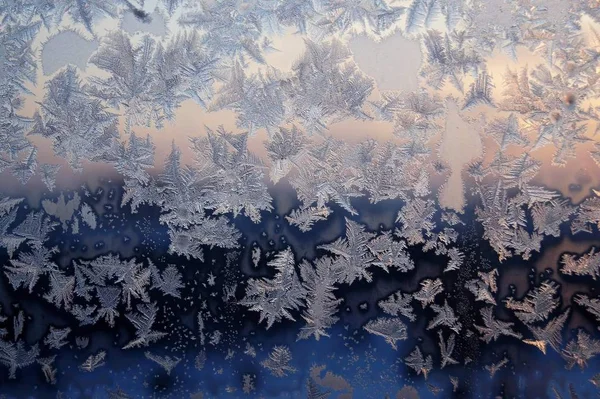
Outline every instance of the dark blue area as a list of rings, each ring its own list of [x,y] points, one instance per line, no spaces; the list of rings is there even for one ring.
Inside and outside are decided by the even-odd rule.
[[[59,392],[66,398],[110,398],[122,391],[131,397],[161,397],[186,398],[201,391],[205,398],[229,397],[306,398],[306,384],[313,366],[324,366],[320,378],[329,371],[352,386],[352,390],[332,390],[331,398],[346,394],[356,398],[393,398],[402,387],[411,386],[417,389],[421,398],[446,397],[514,397],[541,398],[554,395],[554,390],[568,398],[570,383],[581,398],[592,397],[597,388],[588,381],[600,367],[598,360],[591,361],[585,371],[565,369],[563,359],[550,348],[545,356],[535,347],[505,337],[486,345],[475,335],[459,334],[455,358],[462,364],[439,370],[438,337],[425,328],[434,313],[415,304],[417,320],[409,325],[409,338],[399,343],[396,351],[380,337],[368,334],[361,326],[381,313],[376,303],[396,291],[415,292],[423,278],[442,277],[449,302],[462,320],[480,324],[478,313],[481,306],[463,286],[481,270],[488,270],[498,265],[497,255],[482,237],[482,226],[472,219],[462,218],[466,225],[455,227],[460,232],[458,245],[465,253],[466,264],[476,267],[464,267],[458,272],[441,274],[448,258],[424,251],[418,246],[408,249],[417,267],[408,273],[388,273],[375,269],[373,283],[361,282],[336,289],[336,296],[343,299],[337,315],[340,320],[326,338],[296,341],[297,333],[304,323],[298,312],[294,313],[295,320],[277,324],[268,330],[258,323],[258,315],[231,301],[225,303],[222,293],[227,284],[237,284],[236,299],[243,298],[246,278],[272,275],[266,264],[273,254],[291,245],[298,261],[302,258],[313,259],[324,254],[317,246],[344,234],[344,216],[360,222],[368,218],[367,229],[374,231],[393,227],[396,213],[402,208],[402,201],[385,201],[373,205],[362,199],[352,201],[361,216],[352,216],[335,205],[328,221],[317,223],[311,233],[303,233],[285,221],[285,212],[264,213],[261,223],[255,224],[240,216],[233,221],[243,236],[238,250],[205,249],[204,262],[168,255],[168,230],[157,221],[161,211],[157,207],[143,206],[134,214],[119,206],[121,194],[117,182],[83,199],[94,207],[99,217],[99,227],[93,230],[81,225],[79,234],[68,234],[57,227],[48,244],[61,248],[55,259],[61,266],[69,269],[72,259],[91,259],[102,254],[117,253],[124,258],[151,259],[158,264],[178,264],[183,272],[186,285],[179,299],[152,294],[151,299],[158,302],[161,317],[157,329],[171,333],[169,337],[142,349],[120,350],[133,336],[134,330],[126,318],[124,305],[113,329],[103,322],[81,328],[69,313],[57,310],[43,299],[22,289],[14,291],[4,276],[0,277],[0,301],[6,314],[13,317],[21,308],[28,317],[24,338],[29,345],[42,340],[50,326],[72,328],[69,345],[56,352],[43,347],[41,357],[56,355],[56,365],[59,371],[56,385],[47,384],[38,365],[17,370],[17,380],[8,380],[6,369],[0,368],[0,392],[9,397],[55,398]],[[291,350],[295,372],[283,378],[274,377],[261,364],[275,345],[287,345]],[[426,380],[401,362],[417,345],[427,355],[432,355],[435,367]],[[221,343],[200,345],[196,315],[200,310],[212,315],[205,325],[207,337],[218,329],[222,334]],[[144,355],[145,351],[182,359],[170,375]],[[79,367],[87,357],[102,350],[107,352],[106,364],[91,373],[82,372]],[[492,377],[484,367],[505,357],[511,362]],[[256,390],[247,395],[242,392],[243,375],[253,375]],[[258,268],[253,268],[250,256],[254,244],[263,250],[263,258]],[[509,258],[498,270],[530,267],[521,262]],[[88,336],[91,343],[84,349],[77,349],[73,338],[79,336]],[[200,371],[195,366],[195,358],[204,349],[208,360]],[[527,287],[546,277],[533,273],[524,283]],[[541,252],[559,242],[555,239],[545,239]],[[459,390],[452,392],[451,376],[459,380]],[[244,353],[248,344],[256,350],[256,358]],[[29,209],[20,209],[18,222],[24,219]],[[473,216],[475,204],[471,204],[464,214]],[[516,320],[516,331],[525,332],[525,327]],[[277,192],[273,191],[274,208],[278,209]],[[209,275],[216,276],[214,285],[208,284]],[[4,250],[0,261],[5,263],[9,260]],[[45,289],[47,282],[44,278],[39,287]],[[535,252],[530,262],[541,256]],[[443,389],[436,396],[432,391]]]

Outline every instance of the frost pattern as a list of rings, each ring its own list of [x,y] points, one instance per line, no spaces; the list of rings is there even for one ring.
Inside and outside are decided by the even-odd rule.
[[[291,352],[288,347],[282,346],[275,346],[266,359],[261,362],[262,366],[270,371],[274,376],[279,377],[283,377],[291,373],[296,372],[296,369],[290,365],[292,358]]]
[[[251,279],[246,289],[246,296],[240,303],[248,306],[250,310],[260,312],[260,323],[265,319],[269,329],[274,323],[279,322],[284,318],[291,320],[295,320],[290,312],[298,309],[304,305],[303,300],[307,291],[302,285],[295,271],[295,262],[293,253],[290,248],[277,254],[273,260],[268,263],[269,267],[276,269],[276,275],[271,279]]]
[[[298,321],[297,339],[335,339],[339,327],[379,336],[400,353],[408,367],[426,378],[439,358],[441,368],[475,361],[464,350],[472,336],[488,343],[509,337],[546,352],[549,347],[562,355],[568,368],[584,368],[599,351],[596,336],[582,329],[565,331],[572,304],[600,321],[599,300],[590,293],[568,294],[571,283],[597,280],[600,271],[596,248],[560,254],[561,285],[544,275],[527,285],[525,297],[504,290],[504,261],[531,261],[568,228],[576,240],[596,235],[600,226],[600,201],[593,180],[567,192],[546,178],[550,167],[568,168],[576,162],[600,164],[600,147],[594,136],[600,128],[598,109],[598,7],[594,2],[512,1],[495,4],[451,0],[367,1],[274,1],[264,2],[159,0],[152,11],[141,1],[16,0],[0,2],[0,172],[8,190],[0,196],[0,252],[6,256],[1,273],[10,297],[35,296],[80,326],[45,328],[39,342],[30,342],[30,319],[23,308],[0,317],[0,361],[13,380],[18,370],[37,363],[49,385],[61,382],[62,347],[85,349],[91,341],[81,332],[92,325],[116,328],[124,321],[129,329],[122,343],[125,349],[196,341],[188,326],[175,325],[168,312],[193,306],[198,347],[197,369],[205,367],[207,350],[223,351],[228,361],[238,356],[233,317],[248,310],[248,322],[274,331]],[[422,47],[424,58],[414,91],[385,91],[359,68],[347,43],[363,34],[379,43],[396,33]],[[434,148],[447,123],[450,103],[461,104],[457,112],[486,141],[484,154],[459,171],[446,164]],[[49,76],[37,72],[39,51],[46,39],[65,29],[99,43],[83,69],[67,64]],[[136,217],[141,242],[152,251],[121,256],[106,240],[89,247],[88,236],[117,236],[128,242],[138,239],[125,228],[129,217]],[[437,196],[449,173],[465,175],[460,188],[469,201],[460,214],[443,208]],[[290,348],[277,345],[261,364],[278,378],[295,372]],[[439,343],[439,355],[424,355],[419,346],[407,355],[402,341],[412,339],[414,323],[424,317],[425,334]],[[66,187],[92,170],[108,167],[117,190]],[[154,18],[165,22],[165,34],[129,33],[117,28],[128,13],[148,27]],[[353,290],[373,289],[375,297],[357,306],[369,316],[351,327],[346,322]],[[169,373],[186,358],[151,349],[145,355]],[[203,122],[195,125],[187,146],[180,142],[182,116],[192,108]],[[244,374],[236,387],[228,385],[225,391],[250,393],[265,384],[258,375]],[[106,361],[106,352],[97,350],[78,359],[81,371],[92,372]],[[246,222],[270,236],[274,217],[276,235],[286,231],[280,242],[255,238],[249,250]],[[394,219],[377,226],[365,206],[393,207]],[[292,32],[302,39],[292,64],[280,64]],[[515,360],[497,356],[483,365],[492,377]],[[321,380],[311,375],[306,387],[311,398],[329,395]],[[515,62],[502,76],[491,72],[501,51]],[[323,232],[328,238],[307,249],[295,248],[305,237]],[[438,275],[421,262],[421,252],[441,262]],[[259,357],[264,347],[247,342],[243,356]],[[236,128],[218,126],[211,117],[228,114]],[[288,208],[276,195],[288,189],[297,197]],[[366,138],[355,139],[347,122],[366,131]],[[488,244],[495,255],[493,266],[482,261]],[[342,219],[346,230],[333,236],[327,234]],[[38,184],[43,191],[35,201],[28,194]],[[523,53],[536,59],[532,67],[524,67]],[[434,396],[444,388],[425,384]],[[164,139],[173,143],[165,159]],[[108,395],[127,397],[119,387]],[[80,257],[74,252],[79,243],[86,248]],[[251,259],[253,267],[246,270],[242,257]],[[384,126],[389,137],[371,131]],[[460,386],[457,378],[450,377],[454,391]],[[486,240],[471,246],[472,236]]]
[[[401,340],[405,340],[407,337],[407,329],[405,324],[398,318],[377,318],[379,319],[372,320],[367,323],[364,328],[371,334],[382,336],[392,347],[395,351],[397,348],[396,341]]]

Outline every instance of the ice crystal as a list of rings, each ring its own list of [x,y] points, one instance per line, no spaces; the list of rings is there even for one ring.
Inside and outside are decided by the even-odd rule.
[[[254,377],[250,374],[245,374],[243,375],[242,384],[242,390],[244,394],[249,394],[256,390],[255,383],[255,377]]]
[[[328,42],[318,43],[308,40],[306,44],[307,50],[292,68],[294,75],[288,84],[283,86],[283,90],[288,96],[292,94],[291,105],[309,133],[322,131],[329,123],[346,117],[365,118],[362,106],[373,87],[372,81],[361,74],[356,66],[345,62],[351,54],[340,41],[334,40]]]
[[[154,164],[154,159],[155,147],[149,135],[144,139],[139,137],[132,131],[127,143],[116,140],[112,141],[112,146],[108,153],[105,155],[105,159],[112,161],[117,171],[125,176],[126,179],[131,179],[141,184],[147,184],[150,178],[146,169],[151,168]]]
[[[441,368],[443,368],[447,365],[451,365],[458,364],[458,361],[451,357],[453,353],[455,346],[455,340],[456,336],[455,334],[451,334],[447,341],[444,340],[443,335],[441,330],[438,330],[439,343],[441,358]]]
[[[592,232],[592,227],[595,226],[600,227],[600,198],[596,197],[588,198],[579,205],[576,216],[573,221],[571,226],[571,230],[573,233],[582,232]]]
[[[156,363],[162,367],[166,371],[167,375],[170,375],[172,370],[182,361],[178,358],[172,358],[169,356],[160,356],[147,351],[144,354],[146,358]]]
[[[157,312],[157,306],[153,303],[148,304],[142,304],[137,306],[137,313],[130,313],[126,315],[136,329],[136,334],[134,338],[122,348],[126,349],[149,345],[150,343],[159,340],[168,334],[166,333],[153,330],[153,326],[156,320]]]
[[[277,377],[283,377],[288,375],[288,373],[292,373],[296,372],[296,369],[290,365],[292,358],[292,354],[288,347],[284,346],[275,346],[266,359],[261,362],[261,365],[265,368],[269,370],[271,374]]]
[[[404,241],[398,241],[394,240],[391,231],[387,231],[374,238],[369,242],[368,247],[376,259],[371,263],[375,266],[382,267],[387,273],[391,268],[402,272],[406,272],[415,268],[414,263],[406,250],[406,245]]]
[[[552,311],[557,308],[559,303],[557,297],[559,288],[558,284],[552,281],[546,281],[528,293],[523,301],[517,301],[510,297],[506,300],[506,307],[515,311],[515,315],[525,323],[531,323],[546,320]]]
[[[494,269],[486,273],[478,272],[479,279],[469,280],[465,286],[465,287],[475,295],[475,300],[485,302],[492,305],[496,305],[496,301],[494,295],[497,291],[496,277],[498,274],[498,269]]]
[[[398,213],[397,221],[401,223],[401,227],[396,234],[406,239],[411,246],[425,242],[425,236],[430,234],[435,225],[432,219],[435,212],[435,209],[433,201],[420,198],[416,198],[409,201]]]
[[[427,378],[428,374],[433,368],[431,355],[427,355],[426,357],[422,354],[421,349],[417,346],[411,354],[407,357],[404,360],[407,366],[413,369],[418,375],[423,374]]]
[[[58,370],[52,366],[56,358],[56,354],[50,357],[42,358],[37,359],[37,363],[40,365],[45,378],[47,383],[52,384],[56,384],[56,377]]]
[[[175,265],[168,265],[161,273],[156,266],[149,259],[148,261],[152,276],[152,288],[159,289],[163,294],[172,296],[180,299],[180,289],[184,287],[181,274]]]
[[[22,334],[24,329],[25,323],[25,315],[23,311],[19,311],[19,313],[14,317],[13,318],[13,337],[16,342]]]
[[[30,212],[27,216],[24,221],[12,230],[12,234],[20,238],[34,248],[38,248],[43,246],[47,239],[49,234],[53,231],[57,224],[50,221],[48,217],[45,217],[44,212]]]
[[[10,379],[15,379],[17,370],[28,366],[34,363],[37,359],[40,353],[38,344],[36,344],[27,349],[24,342],[20,340],[16,342],[10,342],[0,339],[0,364],[1,364],[8,368]]]
[[[9,229],[16,219],[17,213],[17,208],[14,208],[10,211],[7,210],[5,215],[0,218],[0,243],[7,251],[10,257],[11,257],[20,244],[25,241],[25,237],[19,236],[13,233],[9,233]],[[13,205],[6,205],[12,208],[15,204]]]
[[[441,294],[444,290],[443,285],[441,279],[425,279],[420,283],[421,287],[419,291],[418,291],[413,294],[414,299],[418,300],[421,304],[424,307],[433,303],[437,295]]]
[[[286,110],[285,105],[285,94],[281,88],[282,75],[275,69],[270,67],[265,74],[260,72],[255,75],[247,76],[239,62],[236,62],[231,69],[230,75],[227,82],[219,91],[215,100],[209,109],[212,111],[226,108],[233,109],[238,114],[238,127],[246,129],[253,133],[258,129],[264,128],[271,132],[284,122]]]
[[[127,126],[142,125],[148,125],[152,122],[160,126],[164,116],[158,103],[153,101],[153,75],[151,71],[153,55],[157,43],[148,35],[144,36],[140,44],[135,44],[127,34],[122,31],[116,30],[106,36],[98,51],[88,61],[109,73],[109,78],[92,77],[89,91],[91,95],[105,101],[114,108],[122,111],[126,118]]]
[[[483,319],[483,326],[476,325],[474,326],[481,335],[481,339],[487,343],[497,340],[502,335],[518,338],[522,338],[520,334],[512,329],[514,323],[502,321],[495,318],[493,314],[495,308],[491,307],[482,308],[480,312]]]
[[[477,70],[481,61],[479,57],[472,48],[468,47],[469,41],[465,36],[465,32],[456,32],[452,35],[446,34],[445,35],[438,31],[429,30],[424,39],[425,47],[427,51],[427,65],[423,68],[422,73],[427,79],[428,83],[435,88],[441,88],[448,79],[458,90],[463,91],[463,77],[465,73]]]
[[[304,209],[295,209],[285,218],[289,223],[298,227],[300,231],[305,232],[310,231],[315,223],[323,220],[327,220],[328,216],[333,212],[328,208],[309,207]]]
[[[528,144],[528,140],[524,133],[520,129],[518,120],[515,114],[511,113],[506,119],[498,119],[487,125],[487,129],[486,133],[490,135],[496,142],[500,146],[500,150],[503,151],[510,145],[522,146]]]
[[[122,300],[126,303],[128,308],[131,308],[132,298],[140,299],[146,302],[149,301],[147,287],[150,282],[151,270],[148,268],[144,268],[143,264],[136,262],[134,258],[126,261],[120,260],[119,256],[115,254],[109,254],[98,258],[92,261],[82,261],[82,266],[81,270],[87,279],[94,284],[103,287],[109,282],[118,283],[122,290]]]
[[[582,330],[579,330],[576,339],[569,342],[562,353],[563,356],[567,362],[567,368],[571,368],[575,365],[577,365],[583,370],[587,365],[587,361],[600,353],[600,341],[592,338],[589,334]]]
[[[536,340],[540,341],[550,346],[559,353],[562,341],[562,332],[565,323],[570,311],[568,308],[567,310],[551,320],[543,327],[531,326],[530,329]]]
[[[308,141],[301,131],[295,125],[290,129],[280,127],[278,132],[273,133],[265,146],[269,157],[271,161],[271,166],[269,175],[273,183],[277,183],[281,178],[286,177],[293,167],[298,167],[299,162],[306,153],[306,148]]]
[[[306,295],[306,290],[301,283],[295,270],[295,264],[294,255],[290,248],[289,248],[277,254],[273,260],[268,263],[268,266],[276,269],[276,275],[271,279],[264,278],[256,279],[250,279],[246,288],[246,294],[244,299],[240,303],[248,307],[250,310],[260,312],[259,323],[266,319],[267,329],[284,318],[294,321],[294,318],[290,312],[298,309],[304,305],[304,299]]]
[[[328,257],[321,257],[314,262],[314,266],[305,260],[300,266],[300,270],[302,278],[302,284],[307,293],[306,301],[307,307],[302,316],[306,322],[306,326],[302,327],[298,335],[298,339],[305,339],[313,335],[317,341],[322,336],[329,336],[327,329],[334,325],[340,319],[335,315],[338,305],[343,301],[340,299],[336,299],[334,292],[338,276],[332,259]]]
[[[580,305],[585,307],[587,311],[595,316],[598,321],[600,321],[600,299],[596,298],[589,298],[587,295],[579,294],[574,297],[574,302]]]
[[[97,319],[103,318],[112,328],[115,322],[115,318],[119,316],[119,312],[117,309],[120,299],[121,293],[119,287],[109,286],[104,287],[96,287],[96,291],[97,297],[100,303],[100,306],[97,310]],[[82,316],[87,314],[88,317],[86,317],[81,321],[87,320],[89,316],[96,309],[87,308],[86,310],[82,309]]]
[[[494,86],[492,82],[492,78],[484,69],[478,76],[474,83],[471,84],[469,91],[466,96],[464,104],[463,109],[472,107],[476,105],[481,104],[493,106],[492,97],[492,89]]]
[[[90,355],[84,362],[84,363],[79,366],[80,369],[87,372],[91,372],[105,364],[106,355],[106,351],[99,351],[98,353]]]
[[[378,302],[379,307],[381,307],[385,313],[396,316],[400,316],[401,315],[407,318],[411,321],[415,321],[416,317],[413,311],[411,304],[413,298],[411,294],[398,291],[385,299]]]
[[[330,393],[329,391],[326,391],[319,387],[315,381],[311,378],[309,377],[306,384],[307,386],[307,399],[326,399],[329,397]]]
[[[600,253],[596,252],[594,247],[589,252],[580,256],[569,254],[563,254],[561,259],[562,267],[560,270],[561,273],[568,275],[591,276],[595,281],[600,275]]]
[[[71,331],[70,327],[60,329],[50,326],[50,330],[49,330],[48,334],[44,340],[44,343],[49,347],[53,349],[58,349],[67,344],[69,342],[65,341]]]
[[[351,284],[356,280],[362,280],[371,281],[372,277],[371,273],[367,270],[371,265],[375,258],[369,248],[369,242],[375,234],[365,232],[365,227],[347,218],[346,219],[346,238],[339,238],[333,242],[319,247],[335,255],[335,266],[340,272],[340,282]]]
[[[502,368],[508,363],[508,359],[507,358],[503,358],[503,359],[496,363],[494,363],[485,366],[486,370],[488,370],[489,374],[492,379],[498,371]]]
[[[91,97],[86,91],[75,68],[69,65],[65,70],[61,71],[46,84],[46,93],[41,109],[41,114],[36,114],[31,132],[52,139],[55,153],[67,160],[73,169],[82,171],[82,161],[102,159],[110,148],[111,143],[118,135],[116,124],[116,117],[106,109],[102,102]]]
[[[458,321],[458,317],[456,316],[453,308],[448,305],[447,300],[445,300],[444,305],[440,306],[432,303],[431,307],[437,314],[430,322],[427,327],[428,331],[429,330],[436,328],[440,326],[446,326],[458,334],[462,328],[462,324]]]
[[[233,213],[234,217],[242,213],[255,222],[260,222],[260,210],[271,210],[271,198],[267,191],[263,178],[263,166],[260,160],[249,151],[247,145],[247,134],[237,134],[229,133],[221,126],[215,131],[207,129],[207,139],[192,139],[193,148],[196,153],[197,158],[196,162],[198,169],[196,177],[199,187],[209,187],[211,182],[214,186],[209,190],[210,195],[204,195],[204,207],[213,210],[214,214]]]
[[[369,321],[364,327],[369,333],[383,337],[387,343],[391,345],[395,351],[397,348],[396,341],[407,339],[407,326],[398,318],[381,317],[376,319]]]
[[[194,365],[197,370],[201,371],[204,367],[207,359],[205,351],[200,351],[196,356],[194,360]]]
[[[536,231],[541,234],[556,236],[560,236],[560,226],[563,222],[567,221],[571,214],[575,211],[564,202],[558,202],[556,203],[536,203],[532,209],[533,220]]]
[[[45,247],[34,247],[31,252],[20,252],[18,259],[10,260],[11,266],[5,266],[5,273],[11,285],[16,289],[22,287],[27,289],[32,293],[41,276],[48,274],[59,273],[58,267],[51,259],[52,255],[56,253],[58,249],[56,248],[49,249]]]

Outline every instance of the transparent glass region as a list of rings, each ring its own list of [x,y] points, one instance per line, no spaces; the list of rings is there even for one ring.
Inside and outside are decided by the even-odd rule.
[[[600,2],[589,0],[252,0],[0,0],[0,396],[8,398],[397,398],[470,397],[531,398],[589,398],[600,394],[600,149]]]

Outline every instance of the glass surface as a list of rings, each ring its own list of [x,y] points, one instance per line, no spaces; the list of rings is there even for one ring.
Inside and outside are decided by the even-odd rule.
[[[79,0],[0,0],[0,396],[10,398],[450,398],[592,398],[600,394],[600,167],[599,115],[600,2],[589,0]]]

